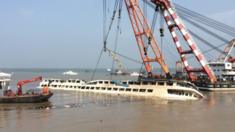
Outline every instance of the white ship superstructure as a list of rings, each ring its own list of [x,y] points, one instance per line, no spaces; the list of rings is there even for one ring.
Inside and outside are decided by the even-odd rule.
[[[10,80],[11,75],[9,74],[0,72],[0,96],[1,98],[4,94],[4,91],[8,90],[11,79]]]
[[[196,88],[192,83],[184,81],[172,81],[162,80],[149,82],[147,81],[129,81],[131,80],[123,81],[99,80],[96,80],[88,82],[87,82],[80,80],[70,80],[51,79],[47,79],[43,81],[42,81],[39,87],[43,87],[47,86],[52,89],[72,90],[76,90],[84,92],[88,92],[103,93],[108,94],[125,95],[144,96],[148,96],[164,98],[169,99],[180,99],[184,100],[191,99],[198,99],[203,98],[202,94],[196,90]]]

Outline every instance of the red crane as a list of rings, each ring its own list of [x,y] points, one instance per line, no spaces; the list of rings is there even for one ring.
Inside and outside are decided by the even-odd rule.
[[[151,0],[151,2],[160,8],[161,12],[162,12],[166,23],[168,27],[174,42],[177,48],[177,50],[180,55],[181,60],[183,63],[186,71],[190,80],[195,82],[197,78],[195,73],[203,73],[207,75],[211,83],[212,82],[213,83],[217,81],[216,77],[213,72],[209,66],[207,61],[204,56],[201,52],[189,33],[185,28],[185,27],[176,13],[170,0]],[[160,50],[159,49],[151,31],[148,26],[147,21],[141,10],[139,6],[139,0],[125,0],[126,5],[135,35],[141,54],[146,69],[149,74],[153,73],[152,72],[151,70],[150,62],[158,62],[161,66],[163,70],[166,74],[169,74],[168,68],[163,59],[163,57]],[[146,46],[143,40],[143,36],[145,36],[150,39],[150,44],[154,52],[156,57],[152,59],[149,58],[146,52]],[[199,68],[195,68],[189,65],[186,55],[191,54],[194,56],[201,67]],[[177,30],[178,30],[182,36],[187,45],[188,49],[185,50],[181,45],[180,38],[179,40],[179,36],[176,31]]]
[[[222,54],[218,57],[217,61],[221,61],[226,62],[227,61],[233,63],[235,62],[235,57],[234,59],[231,55],[232,50],[235,46],[235,39],[231,40],[227,46],[225,48]]]
[[[18,87],[17,91],[17,95],[22,95],[22,86],[26,84],[38,81],[41,81],[42,80],[42,76],[38,76],[40,77],[36,77],[29,80],[22,80],[17,83],[17,89]]]
[[[206,74],[211,82],[213,83],[217,81],[216,77],[214,74],[214,73],[209,66],[207,61],[204,56],[199,49],[197,45],[194,41],[189,33],[186,29],[184,25],[181,21],[176,12],[170,0],[152,0],[150,1],[156,5],[156,6],[160,7],[160,9],[163,13],[164,18],[166,23],[168,27],[174,42],[177,48],[177,50],[180,55],[181,60],[183,63],[186,71],[191,81],[196,81],[196,78],[195,73],[202,73]],[[196,59],[196,61],[200,63],[201,68],[194,68],[191,66],[189,64],[186,57],[187,54],[192,54]],[[177,34],[176,30],[178,30],[184,39],[185,42],[189,49],[188,50],[183,49],[179,38],[179,34]]]
[[[135,36],[138,46],[141,56],[142,60],[149,77],[153,77],[157,76],[153,74],[152,69],[152,63],[156,62],[159,63],[162,69],[168,78],[172,77],[171,76],[167,65],[164,60],[163,56],[159,47],[158,46],[157,42],[153,35],[152,31],[149,25],[148,24],[147,20],[142,11],[139,5],[139,0],[125,0],[125,2],[128,12],[129,16],[132,26]],[[146,52],[151,48],[153,53],[153,57],[150,57],[148,53]],[[146,40],[147,38],[148,42]]]

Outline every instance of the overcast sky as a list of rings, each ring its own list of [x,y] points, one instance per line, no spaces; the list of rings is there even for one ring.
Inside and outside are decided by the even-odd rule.
[[[9,68],[93,68],[97,61],[100,50],[102,47],[102,35],[103,29],[102,25],[103,21],[102,12],[102,0],[0,0],[0,67]],[[235,27],[235,7],[234,9],[235,1],[233,0],[175,0],[174,2],[192,10],[211,17]],[[129,20],[126,14],[126,10],[124,5],[124,14],[122,24],[122,32],[119,49],[122,53],[133,58],[139,59],[139,55],[134,39]],[[102,66],[109,65],[111,64],[104,56]],[[109,10],[109,14],[111,14],[113,4],[109,2],[110,6]],[[126,65],[132,67],[139,67],[133,63]],[[113,42],[111,38],[110,43]]]

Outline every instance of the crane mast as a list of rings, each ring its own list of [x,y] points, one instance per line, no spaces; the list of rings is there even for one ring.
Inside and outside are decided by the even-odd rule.
[[[171,78],[171,76],[167,65],[165,62],[162,54],[159,47],[158,46],[157,42],[154,37],[150,27],[148,24],[147,20],[142,11],[139,5],[139,0],[125,0],[126,7],[128,11],[128,13],[131,23],[134,33],[138,46],[141,56],[142,60],[149,77],[153,77],[157,76],[152,72],[152,63],[155,62],[159,63],[167,78]],[[150,58],[147,52],[148,52],[149,48],[147,47],[151,47],[152,51],[153,51],[154,57]],[[147,38],[148,42],[145,41]]]
[[[153,3],[160,8],[163,13],[164,18],[166,23],[167,24],[172,37],[175,44],[180,55],[181,60],[183,63],[186,71],[190,80],[192,81],[196,81],[197,78],[196,77],[194,73],[204,73],[208,76],[209,80],[213,83],[217,81],[216,77],[213,72],[209,66],[207,61],[204,56],[199,49],[197,45],[194,41],[189,33],[183,24],[175,11],[172,4],[170,0],[151,0],[152,4]],[[192,54],[200,64],[201,68],[194,68],[191,66],[190,66],[188,61],[186,57],[187,54]],[[180,32],[184,39],[189,49],[190,50],[185,50],[181,45],[181,43],[179,37],[177,36],[176,29]]]
[[[232,61],[233,63],[234,58],[231,57],[231,53],[233,48],[235,45],[235,39],[234,39],[229,42],[229,43],[225,48],[223,52],[218,58],[217,60],[220,61],[227,62],[227,61],[231,62]]]

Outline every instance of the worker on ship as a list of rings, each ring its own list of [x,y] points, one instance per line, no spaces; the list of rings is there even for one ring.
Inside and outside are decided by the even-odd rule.
[[[43,87],[42,92],[44,94],[49,94],[50,91],[49,90],[48,86],[44,86],[46,87]]]

